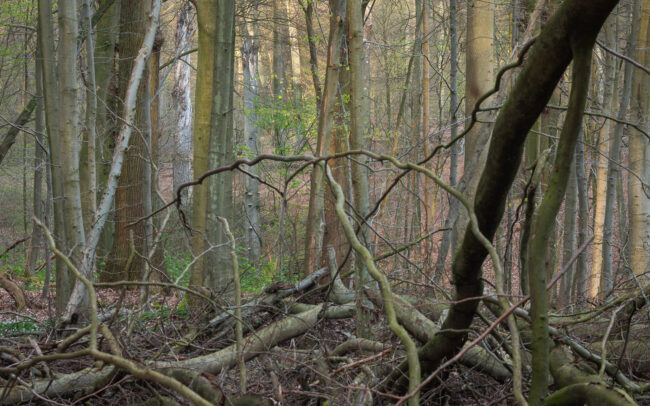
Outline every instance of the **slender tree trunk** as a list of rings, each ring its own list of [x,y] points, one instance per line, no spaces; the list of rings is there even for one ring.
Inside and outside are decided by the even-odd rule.
[[[601,299],[606,292],[601,288],[612,285],[609,275],[606,282],[602,271],[604,243],[604,227],[606,212],[607,184],[607,173],[608,161],[612,158],[609,152],[611,120],[605,120],[599,134],[596,188],[594,192],[595,198],[594,239],[592,264],[588,286],[588,294],[591,299],[598,297],[600,291]],[[602,110],[605,115],[612,115],[614,91],[616,80],[616,61],[612,55],[608,54],[605,56],[604,79],[604,86]],[[611,15],[605,25],[606,43],[608,47],[615,47],[615,15]]]
[[[81,179],[82,209],[85,234],[89,231],[90,227],[94,220],[97,204],[97,183],[96,160],[96,144],[97,134],[96,130],[97,104],[97,87],[94,55],[94,37],[92,27],[92,8],[89,0],[83,0],[82,13],[81,12],[82,25],[86,36],[85,40],[86,52],[87,77],[88,85],[86,92],[86,124],[84,134],[84,139],[81,148]]]
[[[575,231],[577,215],[577,190],[578,192],[575,162],[575,152],[574,155],[574,163],[570,171],[566,195],[564,211],[564,232],[561,264],[565,266],[575,253],[576,245],[576,240]],[[575,270],[575,265],[572,265],[562,278],[560,282],[558,301],[558,307],[561,311],[567,306],[572,303],[571,292]]]
[[[330,7],[331,11],[327,66],[324,91],[322,97],[318,128],[318,134],[315,155],[320,157],[329,151],[330,137],[332,130],[334,108],[337,98],[337,93],[339,85],[340,53],[343,34],[342,18],[345,14],[345,0],[330,0]],[[324,195],[324,175],[323,170],[319,165],[315,165],[312,172],[309,204],[305,235],[304,274],[308,275],[315,271],[317,265],[320,261],[322,242],[322,231]]]
[[[233,127],[234,63],[235,46],[234,33],[235,4],[229,0],[218,0],[217,5],[217,20],[214,45],[213,84],[209,158],[210,168],[215,168],[229,164],[234,160],[233,145],[234,132]],[[210,244],[215,246],[207,255],[203,272],[203,286],[221,293],[233,294],[232,258],[223,224],[216,217],[224,217],[234,225],[232,172],[228,171],[208,179],[209,185],[207,208],[207,218],[208,222],[207,237]]]
[[[305,0],[306,6],[301,0],[301,6],[304,12],[310,59],[310,70],[316,98],[317,107],[317,111],[321,112],[322,90],[318,73],[318,55],[316,47],[316,42],[317,40],[314,32],[313,21],[313,15],[314,9],[312,0]]]
[[[449,0],[449,24],[450,58],[450,93],[449,116],[451,124],[450,133],[450,139],[456,139],[458,132],[458,127],[456,114],[458,106],[458,90],[457,86],[458,60],[458,38],[457,15],[457,7],[456,0]],[[452,256],[456,249],[456,246],[452,231],[446,231],[443,236],[438,252],[436,264],[434,280],[438,282],[444,273],[448,252],[451,245]],[[460,140],[451,146],[449,184],[456,188],[457,182],[458,157],[460,152]],[[445,222],[445,228],[452,228],[458,213],[458,203],[455,198],[449,195],[449,212]]]
[[[52,177],[52,186],[54,213],[54,229],[53,236],[60,249],[67,250],[66,243],[63,191],[62,156],[62,151],[59,134],[59,84],[56,73],[56,57],[54,43],[54,36],[51,1],[47,0],[40,0],[38,4],[39,8],[39,43],[42,55],[41,64],[43,71],[43,84],[46,124],[50,154],[50,162]],[[72,290],[74,282],[71,272],[60,258],[56,258],[56,310],[59,315],[64,309]]]
[[[245,115],[244,122],[244,130],[248,152],[252,156],[259,155],[257,127],[258,118],[256,110],[255,100],[258,95],[259,87],[257,75],[258,53],[259,47],[258,30],[255,21],[252,36],[248,31],[248,27],[244,26],[245,34],[241,50],[242,59]],[[248,262],[253,264],[259,260],[261,253],[261,231],[259,182],[255,177],[245,176],[245,211],[246,243]],[[259,177],[259,166],[247,167],[246,170]]]
[[[34,217],[45,223],[45,204],[47,204],[47,193],[44,200],[42,191],[45,172],[47,168],[47,151],[45,148],[45,140],[43,136],[44,128],[42,69],[41,63],[37,60],[35,64],[35,79],[36,97],[35,120],[35,138],[34,147],[35,151],[34,166],[33,193],[33,213]],[[27,259],[27,266],[26,270],[29,274],[33,274],[39,255],[44,240],[42,230],[38,227],[33,227]],[[40,49],[37,49],[37,57],[40,58]]]
[[[194,176],[199,176],[208,170],[209,164],[209,157],[213,87],[214,61],[217,9],[215,2],[208,0],[200,0],[196,2],[198,25],[198,55],[196,83],[195,107],[193,137],[193,170]],[[208,188],[208,184],[193,186],[192,194],[193,198],[192,211],[192,239],[191,243],[193,254],[197,258],[190,274],[189,286],[203,286],[204,253],[207,247],[206,242],[206,231]]]
[[[634,275],[648,281],[648,271],[650,264],[650,202],[647,184],[650,180],[650,144],[645,136],[638,131],[632,130],[629,143],[629,167],[633,174],[628,177],[629,213],[630,232],[629,237],[630,264]],[[634,75],[633,117],[647,132],[649,128],[647,113],[650,108],[650,79],[647,74],[638,73]],[[643,0],[642,5],[636,60],[647,67],[650,62],[650,53],[647,49],[650,45],[650,0]]]
[[[469,116],[473,110],[479,97],[492,88],[494,79],[494,4],[490,2],[478,1],[467,1],[466,66],[465,115]],[[489,124],[476,123],[473,128],[465,137],[465,151],[461,189],[465,195],[473,199],[485,159],[485,152],[490,133]],[[464,211],[458,211],[459,215],[454,226],[454,243],[459,244],[469,219]],[[483,107],[487,107],[487,103],[483,103]],[[479,114],[479,118],[483,115]]]
[[[62,160],[63,167],[62,175],[64,176],[63,187],[65,201],[64,206],[67,245],[70,257],[77,261],[85,243],[80,191],[79,156],[80,147],[79,130],[79,117],[77,66],[77,47],[78,25],[76,0],[65,0],[59,2],[59,15],[58,13],[60,42],[59,51],[58,80],[61,87],[59,101],[60,107],[60,138],[62,154],[66,158]]]
[[[620,151],[624,128],[624,124],[616,122],[610,149],[610,160],[608,165],[606,206],[604,223],[603,248],[603,280],[602,290],[605,296],[612,290],[614,281],[612,251],[615,207],[617,204],[619,211],[624,207],[624,198],[623,193],[619,194],[619,202],[615,200],[620,185],[621,172],[619,166],[621,156]],[[634,72],[632,64],[626,63],[624,69],[623,88],[617,118],[622,121],[626,119],[631,97]],[[626,56],[634,59],[637,44],[639,24],[641,15],[638,11],[639,0],[635,0],[632,4],[632,13],[630,13],[632,20],[631,28],[625,52]],[[619,216],[619,222],[618,226],[621,243],[625,243],[625,232],[626,228],[623,220],[624,216]]]
[[[363,115],[366,93],[363,88],[367,74],[364,70],[365,53],[363,39],[364,16],[362,10],[361,0],[347,0],[348,40],[350,67],[350,146],[351,150],[367,149],[366,144],[366,137],[369,125],[369,117]],[[369,228],[365,222],[365,217],[370,213],[369,192],[369,175],[367,167],[367,159],[363,154],[355,158],[351,164],[351,176],[355,210],[359,218],[360,225],[358,235],[359,241],[372,253],[370,242]],[[355,278],[359,303],[364,300],[364,289],[369,286],[372,280],[362,260],[356,260],[355,265]],[[369,325],[370,315],[366,306],[357,306],[357,331],[362,338],[370,335]],[[417,120],[421,118],[418,113]]]
[[[192,108],[190,79],[191,75],[190,56],[186,55],[179,58],[174,69],[174,87],[172,93],[172,98],[176,113],[176,129],[174,135],[173,178],[174,191],[180,185],[190,181],[192,177],[191,159],[192,149]],[[175,36],[175,54],[179,55],[189,50],[194,30],[191,18],[191,6],[187,4],[180,7],[178,15]],[[188,204],[189,188],[185,188],[182,193],[184,206]]]
[[[577,246],[582,246],[586,243],[589,229],[589,211],[588,198],[587,177],[585,171],[585,167],[584,156],[585,152],[584,145],[584,129],[581,127],[574,157],[576,169],[576,175],[578,195],[578,235]],[[573,292],[572,296],[576,299],[584,299],[587,293],[588,263],[589,254],[587,249],[579,255],[576,265],[576,272],[573,284]]]

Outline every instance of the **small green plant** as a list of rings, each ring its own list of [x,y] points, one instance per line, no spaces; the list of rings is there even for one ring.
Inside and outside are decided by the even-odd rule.
[[[22,321],[18,321],[0,322],[0,336],[5,336],[17,334],[22,333],[35,333],[41,330],[37,325],[37,324],[30,320],[26,320]]]

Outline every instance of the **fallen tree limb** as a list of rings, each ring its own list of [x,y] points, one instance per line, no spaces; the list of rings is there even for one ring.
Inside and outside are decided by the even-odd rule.
[[[263,295],[244,304],[241,309],[243,319],[251,315],[251,313],[259,311],[259,307],[270,307],[282,299],[303,291],[311,287],[320,279],[328,274],[329,270],[326,268],[322,268],[313,273],[293,287],[288,289],[267,289]],[[210,320],[208,325],[213,328],[218,326],[232,317],[235,312],[225,311],[219,314]]]
[[[118,370],[112,366],[107,366],[99,370],[92,368],[87,368],[74,373],[58,376],[51,379],[36,380],[30,388],[22,385],[17,385],[10,389],[1,403],[7,405],[16,404],[33,400],[38,398],[37,394],[43,397],[52,398],[69,398],[74,395],[79,393],[83,394],[90,393],[106,385]]]
[[[408,302],[398,295],[393,294],[393,301],[397,317],[401,324],[420,342],[426,342],[434,337],[440,329],[438,325],[426,317]],[[471,348],[461,357],[460,362],[469,367],[485,373],[502,382],[512,377],[512,375],[509,369],[502,363],[489,354],[485,349],[479,346],[475,346]],[[375,291],[367,291],[369,298],[378,305],[380,300]]]
[[[285,318],[257,331],[244,339],[242,356],[246,361],[268,350],[278,343],[301,334],[315,326],[319,318],[323,305],[321,304],[303,313]],[[223,369],[232,368],[237,362],[237,353],[234,344],[216,352],[194,358],[179,361],[165,362],[151,362],[149,366],[157,368],[184,368],[206,373],[218,374]]]
[[[14,300],[16,304],[16,311],[21,312],[26,306],[26,299],[24,294],[21,288],[14,282],[8,278],[4,272],[0,272],[0,286],[7,291]]]
[[[606,383],[596,372],[584,364],[576,364],[572,355],[564,346],[556,345],[550,353],[549,366],[556,385],[561,388],[546,399],[544,404],[548,406],[554,406],[586,404],[590,406],[633,406],[637,404],[627,393]]]

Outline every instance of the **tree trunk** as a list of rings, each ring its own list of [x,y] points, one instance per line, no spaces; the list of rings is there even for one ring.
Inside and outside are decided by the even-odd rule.
[[[604,227],[606,212],[606,200],[608,192],[607,170],[608,162],[612,157],[609,152],[611,120],[607,119],[601,128],[599,135],[597,167],[596,171],[597,175],[596,187],[594,192],[595,200],[594,235],[592,264],[588,286],[588,294],[591,299],[597,298],[600,290],[600,298],[604,296],[605,292],[602,288],[606,286],[612,286],[611,276],[608,276],[606,281],[602,271],[604,243]],[[603,95],[602,114],[612,115],[614,91],[616,80],[616,61],[612,55],[608,54],[605,57]],[[611,15],[605,25],[606,43],[608,47],[615,47],[615,26],[616,16]]]
[[[629,237],[630,265],[634,274],[638,277],[647,279],[650,256],[650,199],[646,184],[650,181],[650,143],[646,137],[635,129],[631,131],[629,143],[629,167],[633,174],[628,177],[629,211],[630,232]],[[647,113],[650,108],[650,79],[647,74],[634,74],[633,117],[646,132],[649,127]],[[638,33],[639,37],[635,60],[647,67],[650,62],[650,53],[648,49],[650,42],[650,0],[642,0],[641,20]]]
[[[233,145],[234,134],[233,129],[234,60],[235,49],[234,34],[234,21],[235,9],[234,2],[227,0],[218,0],[217,5],[217,20],[215,33],[213,75],[213,92],[210,135],[209,164],[210,168],[216,168],[230,164],[234,160]],[[216,246],[208,252],[203,271],[203,286],[221,293],[232,294],[233,288],[232,259],[223,225],[216,217],[225,217],[231,224],[235,224],[233,212],[233,195],[232,172],[228,171],[208,179],[207,219],[208,223],[207,235],[208,243]]]
[[[209,164],[210,137],[213,90],[213,76],[214,72],[217,11],[217,6],[214,1],[206,0],[200,0],[196,2],[198,25],[198,56],[196,82],[195,108],[193,136],[193,172],[195,176],[199,176],[208,170]],[[208,184],[194,186],[191,193],[193,198],[191,223],[192,229],[192,254],[197,257],[191,272],[189,282],[190,286],[203,286],[203,272],[205,259],[207,220]]]
[[[575,156],[576,175],[578,192],[578,235],[577,246],[582,246],[586,243],[589,226],[589,213],[588,198],[587,179],[585,171],[584,154],[585,154],[584,145],[584,131],[582,127],[579,134],[578,143],[576,147]],[[584,299],[587,293],[588,263],[588,248],[579,255],[576,266],[576,272],[572,288],[573,292],[572,297],[575,299]]]
[[[64,212],[62,161],[62,151],[59,135],[59,83],[56,76],[56,57],[55,52],[51,2],[47,0],[42,0],[38,2],[39,10],[39,43],[42,55],[43,83],[45,113],[50,157],[54,214],[54,227],[53,236],[60,248],[66,250],[66,236]],[[60,258],[56,258],[56,310],[58,315],[63,311],[72,291],[74,282],[71,272]]]
[[[114,281],[123,279],[134,280],[141,280],[144,263],[142,257],[147,255],[145,240],[145,225],[143,221],[129,227],[130,223],[142,218],[145,214],[144,210],[145,184],[145,165],[149,165],[145,141],[148,130],[148,99],[149,93],[148,68],[145,66],[144,77],[140,84],[135,120],[133,124],[140,133],[136,136],[131,137],[115,197],[115,214],[114,221],[115,229],[113,247],[104,270],[100,275],[102,281]],[[143,40],[145,27],[142,23],[146,18],[147,2],[125,2],[121,5],[120,16],[119,59],[119,90],[120,100],[124,100],[135,58],[139,51]],[[128,270],[126,268],[132,244],[135,248],[136,254]]]
[[[80,191],[79,156],[80,147],[79,130],[79,114],[77,68],[77,47],[78,25],[76,0],[59,1],[59,33],[60,38],[58,76],[59,83],[61,87],[59,99],[60,111],[60,139],[62,156],[66,158],[62,160],[62,167],[64,199],[64,211],[68,254],[73,260],[78,262],[85,243]]]
[[[619,210],[625,206],[622,192],[617,203],[615,199],[619,185],[621,174],[619,163],[621,158],[620,149],[623,136],[624,124],[616,123],[610,147],[610,160],[608,164],[607,181],[607,190],[603,242],[603,284],[602,289],[605,296],[609,294],[613,288],[614,278],[612,252],[615,206],[617,205]],[[626,119],[631,97],[634,72],[631,64],[625,62],[623,88],[617,118],[622,121]],[[630,58],[634,58],[638,39],[638,31],[641,14],[638,9],[640,2],[636,0],[633,2],[631,16],[632,22],[625,53]],[[623,221],[623,216],[619,216],[619,222],[618,226],[621,244],[625,243],[625,226]]]
[[[321,156],[329,152],[330,138],[332,130],[334,107],[336,102],[339,85],[340,53],[343,34],[342,18],[345,14],[345,0],[330,0],[331,15],[330,20],[330,30],[328,44],[328,55],[325,86],[321,102],[321,109],[319,117],[318,134],[315,156]],[[304,267],[304,274],[309,275],[316,269],[320,259],[323,235],[322,230],[324,199],[324,174],[321,166],[315,165],[312,172],[309,204],[305,236]]]
[[[96,130],[97,116],[97,87],[95,67],[94,40],[92,25],[92,7],[89,0],[83,0],[82,10],[81,14],[82,24],[85,35],[87,75],[88,87],[86,93],[86,125],[83,133],[84,139],[81,146],[80,169],[81,174],[80,185],[82,197],[82,208],[84,227],[84,232],[87,233],[94,220],[97,204],[97,177],[96,154],[96,144],[97,134]]]
[[[179,58],[174,69],[174,87],[172,93],[172,98],[176,113],[176,127],[174,135],[173,178],[174,191],[182,184],[188,182],[192,179],[191,161],[192,147],[192,108],[190,79],[191,75],[190,56],[186,55]],[[175,36],[175,54],[179,55],[189,49],[194,30],[191,19],[191,6],[188,4],[181,6],[178,15]],[[188,205],[189,187],[182,191],[183,205]]]
[[[242,59],[245,115],[244,122],[244,132],[249,155],[253,157],[259,155],[257,127],[258,118],[256,110],[255,99],[258,95],[259,88],[258,77],[258,58],[259,44],[257,22],[255,22],[252,36],[248,31],[248,27],[244,26],[245,35],[241,50]],[[254,264],[260,259],[261,251],[261,238],[262,234],[260,210],[259,182],[255,177],[245,176],[245,214],[246,242],[247,256],[250,264]],[[258,166],[247,167],[248,172],[258,176],[260,172]]]

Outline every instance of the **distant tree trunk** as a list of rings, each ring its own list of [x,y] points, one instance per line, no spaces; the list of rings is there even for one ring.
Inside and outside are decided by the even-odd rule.
[[[595,198],[594,236],[592,265],[588,285],[588,296],[593,299],[599,297],[599,290],[601,297],[606,293],[603,288],[612,286],[611,275],[606,277],[602,272],[604,243],[604,226],[606,214],[606,200],[608,192],[607,172],[608,162],[611,158],[610,151],[610,136],[611,120],[606,119],[599,133],[596,188],[594,192]],[[616,61],[612,55],[608,54],[605,57],[603,95],[602,114],[612,115],[614,91],[616,80]],[[606,41],[608,47],[615,47],[615,27],[616,15],[611,15],[605,25]]]
[[[635,129],[631,131],[629,143],[629,166],[634,175],[628,176],[629,212],[630,231],[629,236],[630,265],[634,274],[645,281],[649,280],[648,271],[650,264],[650,198],[648,198],[649,191],[646,185],[650,180],[650,143],[646,137]],[[633,116],[640,126],[646,130],[650,129],[647,114],[650,108],[650,79],[648,75],[640,73],[634,75]],[[650,45],[650,0],[643,0],[639,30],[639,38],[635,60],[646,66],[650,65],[650,53],[647,49]]]
[[[313,1],[309,0],[305,0],[304,2],[301,0],[300,3],[305,15],[305,20],[310,59],[310,68],[316,99],[317,109],[320,113],[321,107],[322,91],[320,81],[318,74],[318,54],[316,48],[316,38],[313,26]]]
[[[172,98],[176,113],[176,127],[174,135],[173,174],[173,186],[175,191],[181,184],[191,181],[192,175],[191,165],[192,143],[192,108],[190,78],[191,77],[190,56],[185,54],[176,62],[174,74],[174,87],[172,93]],[[189,50],[194,29],[191,19],[191,7],[189,3],[180,7],[178,15],[175,36],[175,54],[179,55]],[[185,188],[182,193],[184,206],[188,204],[189,188]]]
[[[145,200],[145,214],[153,213],[162,206],[163,202],[159,195],[160,190],[158,185],[159,171],[161,163],[161,150],[162,128],[160,116],[161,84],[159,72],[161,51],[164,43],[164,36],[159,29],[155,36],[150,59],[149,95],[150,139],[150,161],[145,168],[149,168],[150,187],[148,196]],[[168,277],[165,264],[164,251],[162,242],[153,248],[154,239],[158,233],[161,221],[160,216],[155,216],[146,220],[146,235],[147,247],[146,254],[150,260],[146,267],[153,268],[150,280],[161,281],[167,281]]]
[[[315,156],[321,156],[329,152],[330,136],[332,130],[334,107],[338,97],[341,43],[343,39],[343,28],[342,23],[345,12],[345,0],[330,0],[330,7],[331,11],[327,66],[325,84],[321,102],[321,111],[319,116],[318,133]],[[324,174],[322,169],[319,165],[315,165],[312,172],[309,204],[305,238],[304,271],[305,275],[311,274],[316,268],[322,253],[322,232],[324,192]]]
[[[115,197],[115,210],[114,221],[115,229],[113,246],[105,268],[99,277],[104,281],[112,281],[124,279],[133,280],[141,280],[144,263],[142,256],[146,256],[145,225],[142,221],[130,227],[128,225],[136,220],[140,219],[145,215],[144,208],[145,188],[149,183],[145,181],[145,165],[149,165],[145,140],[148,129],[148,104],[149,89],[148,68],[145,67],[144,76],[138,89],[136,115],[134,125],[140,133],[131,137]],[[119,99],[124,100],[135,58],[143,42],[145,26],[141,23],[146,20],[147,2],[127,2],[122,2],[120,14],[119,61]],[[131,237],[136,254],[128,270],[126,267],[128,259],[131,254]]]
[[[585,167],[584,156],[585,152],[584,145],[584,129],[581,128],[578,141],[576,148],[574,161],[576,169],[576,176],[578,195],[578,235],[577,246],[582,246],[586,243],[589,226],[589,213],[588,198],[587,177],[585,171]],[[579,255],[576,265],[576,271],[573,284],[573,292],[572,297],[575,299],[584,299],[587,293],[588,263],[589,254],[587,249]]]
[[[284,49],[287,39],[285,33],[286,27],[283,25],[286,23],[285,6],[283,0],[273,0],[273,46],[272,51],[273,55],[272,76],[272,87],[274,102],[274,108],[279,109],[281,105],[285,103],[287,99],[284,99],[287,82],[290,78],[290,75],[286,75],[287,69],[287,64],[284,57]],[[274,141],[276,148],[276,153],[282,154],[286,145],[286,128],[281,128],[277,122],[274,126]]]
[[[569,179],[567,188],[564,211],[564,232],[561,264],[565,266],[575,253],[576,247],[575,243],[576,239],[575,233],[577,214],[577,183],[575,163],[575,152],[574,154],[574,163],[570,171]],[[571,292],[574,275],[575,265],[572,265],[560,281],[558,301],[558,308],[561,310],[572,303],[571,296]]]
[[[100,101],[97,106],[96,127],[98,136],[97,143],[97,194],[101,195],[104,191],[110,169],[117,131],[118,127],[114,111],[118,110],[117,79],[116,74],[117,70],[116,45],[119,34],[119,27],[121,0],[113,0],[113,3],[97,23],[94,56],[97,89],[96,96]],[[113,247],[114,227],[113,221],[107,221],[103,230],[98,249],[98,258],[105,258]]]
[[[618,203],[615,198],[620,184],[621,172],[619,166],[621,157],[620,150],[625,125],[621,123],[616,123],[610,147],[610,160],[608,164],[607,181],[607,190],[603,240],[604,244],[603,251],[603,281],[607,282],[602,287],[604,295],[608,295],[612,290],[615,276],[613,270],[612,250],[615,206],[617,205],[619,210],[624,207],[624,198],[621,192]],[[627,116],[631,97],[634,72],[631,64],[625,62],[623,86],[617,118],[623,121]],[[634,59],[638,38],[638,32],[641,13],[639,9],[640,1],[635,0],[632,5],[632,22],[625,52],[626,56]],[[619,216],[619,222],[618,226],[621,243],[625,243],[626,228],[623,220],[624,216]]]
[[[494,79],[494,4],[490,2],[478,1],[468,1],[467,6],[466,62],[465,115],[469,116],[473,110],[477,99],[492,88]],[[465,150],[463,170],[463,178],[461,189],[465,195],[473,199],[484,162],[487,143],[490,135],[490,124],[476,123],[473,128],[465,137]],[[454,241],[458,245],[469,220],[465,212],[460,210],[454,228]],[[484,102],[483,107],[488,105]]]
[[[230,164],[234,160],[233,143],[234,134],[233,127],[234,63],[235,45],[234,28],[235,4],[229,0],[218,0],[217,5],[217,17],[214,48],[212,111],[211,116],[209,160],[209,168],[216,168]],[[207,204],[207,215],[208,225],[207,234],[208,242],[215,246],[208,252],[203,271],[203,286],[221,293],[232,294],[234,289],[232,267],[232,258],[223,224],[217,219],[222,216],[234,225],[232,172],[228,171],[208,179],[209,184]]]
[[[44,130],[42,68],[41,64],[37,59],[35,65],[35,79],[36,97],[35,120],[35,138],[34,147],[35,151],[34,166],[33,191],[33,216],[45,223],[45,205],[47,202],[47,195],[45,195],[45,200],[42,192],[43,188],[44,175],[47,168],[47,150],[45,150],[45,140],[43,136]],[[43,242],[43,233],[40,227],[33,226],[27,258],[27,265],[26,270],[30,275],[34,273],[35,268]],[[40,58],[40,49],[37,49],[37,58]]]
[[[449,0],[449,30],[450,52],[450,89],[449,118],[451,123],[450,134],[450,139],[456,139],[458,132],[458,126],[456,113],[458,105],[458,89],[457,84],[458,62],[458,38],[457,15],[457,7],[456,0]],[[446,231],[443,236],[438,252],[438,256],[436,262],[434,279],[437,283],[441,278],[444,272],[448,253],[451,245],[452,257],[455,250],[455,243],[452,247],[453,231]],[[456,188],[457,180],[458,157],[460,150],[460,140],[451,147],[449,184]],[[449,211],[445,223],[445,228],[452,228],[457,217],[458,207],[458,203],[455,198],[449,195]]]
[[[257,127],[258,116],[256,111],[255,98],[259,96],[258,71],[258,55],[259,45],[257,24],[255,21],[252,36],[248,31],[248,27],[244,26],[244,38],[241,50],[242,59],[245,115],[244,122],[244,131],[248,153],[252,156],[259,155]],[[259,260],[261,253],[261,225],[260,210],[259,181],[253,177],[245,176],[245,218],[247,258],[251,264]],[[253,174],[259,176],[259,166],[253,166],[246,169]]]
[[[85,234],[89,231],[90,227],[94,221],[95,214],[97,206],[97,178],[96,155],[96,144],[97,134],[96,130],[97,116],[97,89],[94,54],[94,38],[92,26],[92,8],[89,0],[83,0],[81,16],[83,29],[86,36],[85,40],[86,52],[87,77],[88,87],[86,93],[86,124],[83,133],[84,139],[81,146],[80,170],[81,174],[81,182],[80,186],[82,197],[82,209]]]

